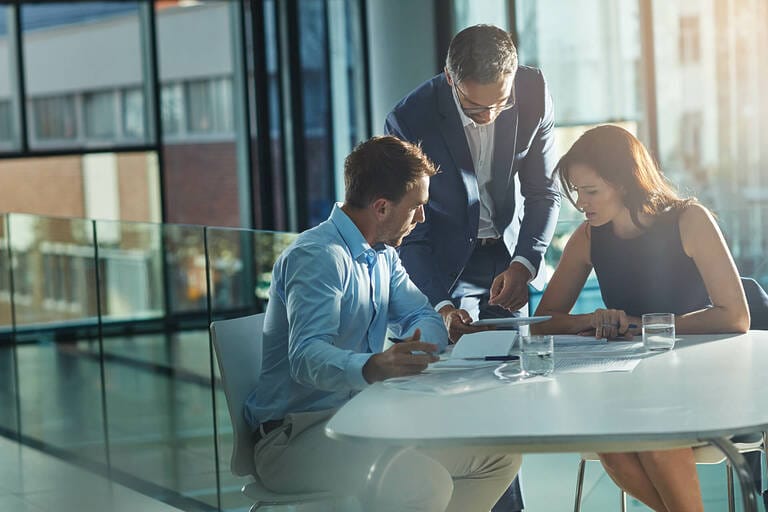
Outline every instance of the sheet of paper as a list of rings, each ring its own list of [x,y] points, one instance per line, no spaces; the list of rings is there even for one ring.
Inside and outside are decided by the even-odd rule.
[[[582,357],[603,357],[612,356],[616,357],[620,356],[629,357],[643,356],[647,353],[642,342],[607,342],[609,343],[573,344],[557,345],[555,348],[555,355],[568,356],[576,355]]]
[[[641,359],[619,358],[584,359],[576,358],[567,358],[559,359],[555,355],[555,373],[594,373],[617,372],[632,372],[640,363]]]
[[[554,335],[554,341],[555,345],[576,344],[603,344],[607,343],[607,339],[605,338],[596,339],[594,336],[587,336],[564,334]]]
[[[458,343],[454,346],[450,356],[452,358],[462,358],[492,356],[500,356],[507,355],[510,351],[517,337],[517,331],[484,331],[465,335],[460,338]]]

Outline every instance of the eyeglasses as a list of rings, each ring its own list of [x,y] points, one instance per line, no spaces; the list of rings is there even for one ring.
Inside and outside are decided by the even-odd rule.
[[[497,112],[499,113],[513,108],[516,104],[516,99],[514,85],[513,85],[510,91],[510,95],[506,103],[502,105],[483,106],[475,107],[465,107],[460,100],[459,103],[465,115],[469,116],[487,113],[488,112]],[[458,86],[454,81],[453,86],[457,95],[460,95],[465,101],[472,102],[468,97]]]

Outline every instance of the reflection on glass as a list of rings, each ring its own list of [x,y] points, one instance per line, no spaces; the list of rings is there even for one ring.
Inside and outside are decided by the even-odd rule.
[[[122,319],[137,320],[152,318],[161,318],[163,314],[161,232],[161,226],[157,224],[123,223],[104,221],[96,221],[96,234],[98,242],[100,269],[100,286],[102,305],[102,319],[106,322]]]
[[[167,268],[166,283],[169,300],[170,313],[197,312],[206,311],[208,287],[207,288],[204,234],[203,226],[163,225],[163,235],[165,252],[164,256]]]

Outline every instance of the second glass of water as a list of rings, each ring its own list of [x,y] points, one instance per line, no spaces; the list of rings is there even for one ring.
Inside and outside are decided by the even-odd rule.
[[[526,374],[535,376],[540,375],[547,375],[553,372],[554,368],[554,337],[550,335],[520,335],[520,356],[521,368]]]
[[[647,350],[669,350],[673,348],[675,344],[675,322],[673,313],[651,313],[642,315],[642,336],[644,345]]]

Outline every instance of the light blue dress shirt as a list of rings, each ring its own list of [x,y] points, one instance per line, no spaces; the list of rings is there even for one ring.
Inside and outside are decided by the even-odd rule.
[[[381,352],[388,327],[398,337],[410,336],[417,327],[421,329],[421,340],[437,344],[442,351],[448,343],[448,336],[441,317],[433,310],[428,300],[410,280],[393,248],[382,244],[372,248],[352,221],[336,204],[328,220],[300,235],[275,263],[264,325],[262,373],[257,387],[247,399],[244,412],[246,420],[255,430],[260,422],[283,418],[287,413],[314,411],[339,407],[367,384],[361,370],[373,353]]]

